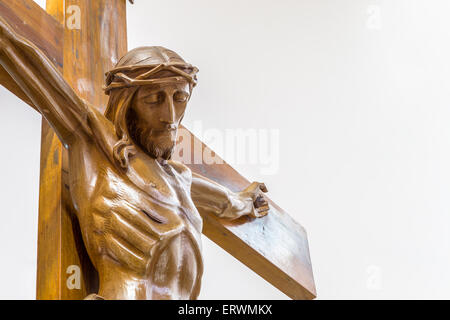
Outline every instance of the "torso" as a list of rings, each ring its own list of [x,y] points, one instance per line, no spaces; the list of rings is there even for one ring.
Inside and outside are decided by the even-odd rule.
[[[199,292],[202,271],[201,240],[202,220],[191,199],[190,188],[192,177],[190,170],[180,163],[170,161],[162,165],[142,152],[138,152],[130,161],[129,169],[125,173],[116,167],[107,153],[112,147],[115,135],[111,126],[104,130],[104,123],[101,132],[92,132],[97,136],[102,135],[108,142],[106,148],[99,148],[98,141],[80,142],[69,149],[69,167],[71,195],[78,214],[85,244],[91,259],[100,274],[100,294],[107,298],[150,299],[195,299]]]

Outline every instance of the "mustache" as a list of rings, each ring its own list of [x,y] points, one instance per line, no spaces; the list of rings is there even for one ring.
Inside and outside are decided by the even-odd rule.
[[[147,127],[148,128],[143,127],[139,127],[135,125],[134,126],[130,126],[130,132],[132,131],[135,133],[140,136],[142,135],[146,135],[151,136],[167,132],[177,131],[179,127],[175,124],[166,124],[163,129],[158,129]]]
[[[144,127],[130,126],[129,131],[131,136],[133,140],[153,158],[162,158],[166,160],[169,160],[173,154],[176,143],[176,140],[166,139],[163,141],[157,141],[158,139],[157,135],[166,132],[170,132],[175,131],[179,128],[176,125],[168,124],[166,129],[158,130],[153,129],[155,128]]]

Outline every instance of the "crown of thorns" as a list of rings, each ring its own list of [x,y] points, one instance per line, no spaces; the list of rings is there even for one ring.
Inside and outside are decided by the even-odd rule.
[[[106,74],[106,85],[104,88],[106,94],[109,94],[111,90],[115,89],[164,83],[183,80],[183,79],[187,80],[194,87],[197,83],[197,79],[196,75],[198,72],[198,68],[186,63],[162,63],[160,64],[126,66],[124,66],[113,69]],[[170,71],[177,76],[165,77],[154,77],[157,73],[163,71]],[[137,74],[137,76],[133,77],[132,74]]]

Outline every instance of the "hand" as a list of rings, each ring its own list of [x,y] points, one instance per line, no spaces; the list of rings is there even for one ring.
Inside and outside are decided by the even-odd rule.
[[[244,201],[250,201],[252,203],[250,212],[247,214],[253,217],[258,218],[262,217],[268,214],[269,209],[269,205],[264,195],[268,191],[264,183],[254,182],[245,189],[239,193],[239,197]]]

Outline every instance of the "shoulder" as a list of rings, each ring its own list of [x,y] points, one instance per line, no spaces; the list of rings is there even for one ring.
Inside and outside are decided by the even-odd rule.
[[[91,131],[93,139],[104,149],[105,149],[112,153],[112,150],[118,139],[116,135],[113,123],[110,121],[102,114],[94,108],[89,108],[88,116],[88,124]]]
[[[192,181],[192,173],[190,169],[187,166],[180,162],[173,160],[169,160],[168,163],[174,170],[184,178],[189,181]]]

